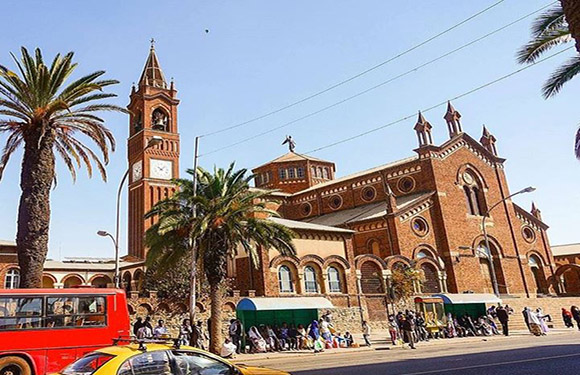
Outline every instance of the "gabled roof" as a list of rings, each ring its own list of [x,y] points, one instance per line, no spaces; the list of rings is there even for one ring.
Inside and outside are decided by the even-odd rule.
[[[380,201],[378,202],[372,203],[352,208],[323,215],[305,220],[310,223],[329,226],[340,226],[349,224],[383,217],[388,214],[387,205],[385,201]],[[397,210],[395,214],[399,211],[409,207],[432,195],[432,192],[422,192],[419,193],[396,197],[396,205]]]
[[[291,229],[298,230],[304,230],[319,231],[341,233],[346,233],[350,234],[355,232],[354,231],[346,229],[322,225],[314,224],[306,222],[296,221],[292,220],[273,217],[267,219],[276,223],[283,225]]]
[[[549,226],[526,210],[520,206],[514,203],[512,203],[514,207],[514,209],[524,216],[525,216],[525,218],[537,224],[544,229],[550,228],[549,227]]]
[[[154,87],[165,88],[167,87],[166,81],[159,62],[155,52],[154,44],[152,43],[148,57],[143,71],[139,83],[141,85],[146,85]]]
[[[551,250],[553,255],[555,256],[576,255],[576,254],[580,255],[580,243],[574,243],[570,244],[556,245],[551,246]]]

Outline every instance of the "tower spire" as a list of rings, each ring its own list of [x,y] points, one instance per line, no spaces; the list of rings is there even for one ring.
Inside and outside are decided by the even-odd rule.
[[[493,154],[493,155],[498,156],[497,149],[495,143],[496,143],[496,139],[489,131],[485,125],[483,125],[482,137],[480,139],[480,143],[489,151]]]
[[[167,87],[166,81],[158,59],[155,50],[155,39],[152,38],[150,48],[149,54],[147,60],[139,82],[139,86],[149,86],[166,89]]]
[[[453,106],[450,101],[448,101],[447,110],[444,116],[445,121],[447,122],[450,139],[457,135],[463,132],[460,120],[461,119],[461,115]]]
[[[420,111],[418,111],[418,117],[417,122],[414,127],[418,137],[419,147],[423,147],[425,146],[432,145],[433,141],[431,131],[432,127],[430,123],[426,120]]]

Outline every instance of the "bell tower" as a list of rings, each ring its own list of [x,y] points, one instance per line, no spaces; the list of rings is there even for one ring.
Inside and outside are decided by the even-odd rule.
[[[175,186],[171,183],[171,179],[179,177],[179,153],[180,143],[177,125],[177,108],[179,101],[176,97],[177,92],[172,81],[168,87],[155,51],[154,40],[152,40],[148,57],[137,87],[133,86],[130,96],[130,102],[127,107],[130,112],[128,148],[129,178],[128,209],[128,251],[129,255],[139,259],[145,259],[146,254],[144,242],[145,231],[155,222],[154,218],[145,220],[144,216],[152,207],[155,203],[175,193]]]

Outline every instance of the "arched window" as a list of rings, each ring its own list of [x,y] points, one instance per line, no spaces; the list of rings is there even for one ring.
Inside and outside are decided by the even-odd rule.
[[[462,175],[463,188],[469,214],[472,215],[482,216],[486,214],[487,210],[483,189],[477,177],[475,177],[473,173],[469,171],[465,171]]]
[[[279,288],[281,293],[290,293],[294,292],[292,277],[292,274],[288,266],[284,265],[279,268],[278,274],[279,286]]]
[[[5,278],[5,282],[4,284],[6,289],[14,289],[19,288],[20,282],[20,274],[19,270],[15,268],[12,268],[7,271]]]
[[[371,253],[376,256],[381,257],[380,248],[380,244],[377,239],[372,239],[368,244],[368,251],[369,249]]]
[[[342,292],[341,286],[340,273],[336,267],[332,266],[330,267],[329,267],[327,272],[329,288],[329,292],[334,293],[338,293]]]
[[[433,257],[433,256],[429,251],[425,250],[421,250],[415,255],[416,259],[419,259],[427,257]]]
[[[307,266],[304,270],[304,274],[305,292],[308,293],[318,293],[318,285],[316,273],[313,267],[309,266]]]
[[[169,131],[168,126],[168,115],[162,109],[158,108],[153,111],[151,118],[152,127],[154,130],[165,131]]]
[[[317,177],[322,178],[322,169],[321,167],[317,167]]]
[[[371,261],[367,261],[361,265],[361,280],[360,280],[362,292],[364,294],[379,294],[384,293],[382,274],[381,268],[375,263]]]
[[[528,263],[531,269],[534,279],[536,287],[536,293],[545,293],[545,286],[544,288],[545,281],[545,276],[543,270],[543,264],[541,259],[536,255],[531,255],[528,260]]]
[[[427,294],[432,293],[440,293],[441,291],[437,269],[431,264],[427,263],[423,263],[421,266],[421,270],[423,271],[424,276],[424,280],[422,288],[422,292]]]
[[[326,166],[323,170],[323,178],[325,179],[329,179],[329,170]]]

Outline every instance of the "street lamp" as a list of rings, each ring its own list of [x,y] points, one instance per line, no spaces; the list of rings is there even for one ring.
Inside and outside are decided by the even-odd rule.
[[[105,231],[98,231],[97,234],[103,237],[109,236],[113,241],[115,248],[115,263],[114,284],[117,289],[120,285],[119,265],[120,261],[119,252],[119,243],[120,221],[120,208],[122,189],[130,171],[131,167],[129,165],[120,182],[117,194],[116,209],[116,228],[115,237]],[[148,140],[147,144],[143,151],[160,144],[164,139],[160,136],[155,135]]]
[[[490,265],[494,294],[499,297],[499,290],[495,270],[493,261],[493,257],[491,253],[491,249],[487,232],[485,222],[489,215],[492,210],[499,205],[512,197],[520,194],[533,192],[537,189],[533,186],[529,186],[514,193],[508,196],[497,202],[488,209],[484,214],[482,218],[482,229],[484,237],[484,240],[487,251],[486,256],[490,263]],[[477,251],[483,252],[480,248]]]

